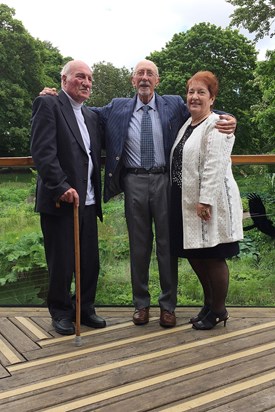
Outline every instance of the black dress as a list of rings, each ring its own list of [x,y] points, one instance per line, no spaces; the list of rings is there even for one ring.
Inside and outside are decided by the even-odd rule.
[[[185,142],[190,136],[197,125],[193,126],[189,125],[186,130],[182,138],[175,148],[173,153],[171,174],[172,178],[171,197],[171,206],[170,233],[171,255],[186,258],[204,259],[217,258],[229,258],[239,254],[239,242],[225,243],[219,244],[215,247],[192,249],[184,249],[183,240],[182,204],[182,153]]]

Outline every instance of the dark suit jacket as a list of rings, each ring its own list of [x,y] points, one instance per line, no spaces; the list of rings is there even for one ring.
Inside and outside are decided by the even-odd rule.
[[[63,193],[72,187],[78,192],[80,200],[80,211],[84,209],[87,189],[88,165],[88,157],[80,132],[70,101],[62,90],[58,96],[49,96],[37,97],[33,104],[33,108],[31,134],[31,153],[39,175],[37,184],[36,203],[35,207],[37,212],[58,215],[65,213],[71,213],[72,205],[65,202],[60,203],[61,207],[56,209],[56,202]],[[91,178],[94,186],[96,201],[97,215],[102,220],[101,202],[101,172],[100,174],[101,139],[98,115],[92,112],[83,106],[82,110],[91,141],[91,153],[94,169]]]
[[[124,144],[128,134],[128,127],[136,103],[137,95],[133,98],[116,98],[112,100],[110,104],[101,108],[90,108],[99,114],[104,131],[105,138],[106,158],[105,172],[104,201],[106,202],[112,197],[123,191],[121,184],[122,163],[121,159],[123,152]],[[172,95],[168,95],[160,96],[156,93],[156,104],[162,124],[164,148],[167,168],[169,168],[169,157],[172,146],[179,130],[190,115],[183,100],[180,96]]]

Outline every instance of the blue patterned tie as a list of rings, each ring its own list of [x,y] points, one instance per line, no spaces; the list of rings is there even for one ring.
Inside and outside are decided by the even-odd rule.
[[[154,166],[154,147],[152,127],[152,123],[151,118],[149,113],[150,107],[147,105],[141,107],[143,113],[141,123],[141,166],[147,170]]]

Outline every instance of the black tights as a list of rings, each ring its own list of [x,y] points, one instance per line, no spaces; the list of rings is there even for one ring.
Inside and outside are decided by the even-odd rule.
[[[192,258],[188,260],[192,268],[195,272],[198,277],[203,289],[204,295],[204,305],[208,306],[213,312],[217,313],[221,313],[225,311],[225,301],[227,296],[229,281],[229,272],[227,264],[225,259],[194,259]]]

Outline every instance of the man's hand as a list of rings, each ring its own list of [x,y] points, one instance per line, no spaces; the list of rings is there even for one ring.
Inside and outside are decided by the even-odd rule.
[[[217,121],[215,126],[219,131],[220,132],[226,134],[231,134],[235,132],[237,122],[235,117],[228,115],[224,114],[219,116],[220,118],[221,119]]]
[[[45,95],[49,94],[47,95],[51,95],[55,96],[59,94],[58,93],[56,89],[57,88],[53,88],[45,87],[44,88],[39,94],[41,96]]]
[[[78,194],[76,190],[72,188],[70,188],[61,196],[60,196],[59,200],[65,202],[71,203],[75,203],[77,207],[78,205],[79,207],[79,198]]]

